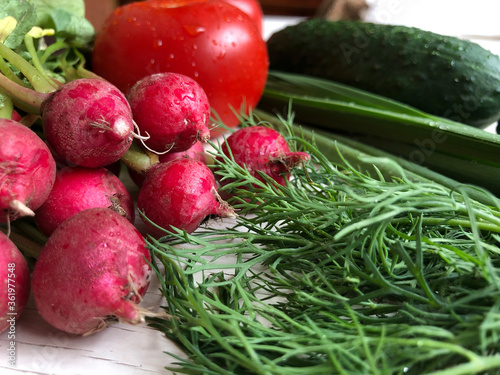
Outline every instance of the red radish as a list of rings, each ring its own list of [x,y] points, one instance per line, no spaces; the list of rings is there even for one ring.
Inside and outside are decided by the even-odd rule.
[[[49,238],[35,264],[32,276],[32,289],[36,306],[41,316],[54,327],[69,333],[86,335],[104,329],[113,318],[126,323],[137,324],[144,320],[145,310],[138,305],[148,286],[151,274],[150,255],[143,237],[129,221],[119,214],[106,208],[97,207],[82,211],[69,218],[58,227]]]
[[[205,141],[209,139],[210,133],[208,126],[210,115],[210,105],[206,94],[202,87],[193,79],[182,74],[166,72],[149,75],[140,80],[132,86],[127,96],[131,107],[134,119],[142,133],[151,136],[144,142],[148,147],[159,153],[167,151],[176,152],[185,151],[194,145],[198,140]]]
[[[130,147],[134,136],[134,124],[129,103],[123,93],[110,83],[99,78],[82,78],[68,82],[49,92],[39,92],[19,85],[0,74],[0,87],[11,96],[29,106],[30,113],[41,113],[44,133],[47,142],[53,152],[70,164],[88,167],[99,167],[111,164],[120,159]]]
[[[163,154],[159,155],[158,159],[160,163],[164,163],[170,161],[180,158],[189,158],[197,160],[201,162],[206,163],[206,155],[204,147],[201,141],[197,141],[192,147],[185,151],[177,152],[170,152]],[[138,186],[142,186],[145,176],[129,167],[129,174],[133,182]]]
[[[264,181],[258,172],[262,172],[273,178],[279,185],[285,185],[285,181],[290,177],[287,173],[294,165],[309,160],[310,156],[304,152],[291,152],[285,139],[280,133],[273,129],[263,126],[249,126],[238,130],[230,135],[222,145],[222,150],[226,156],[229,156],[229,148],[236,163],[247,168],[252,175],[261,181]]]
[[[199,227],[203,220],[212,215],[222,217],[234,217],[234,210],[218,196],[215,178],[211,170],[202,162],[187,158],[182,158],[165,163],[160,163],[151,168],[147,173],[137,199],[137,206],[147,219],[142,218],[150,234],[158,237],[166,234],[165,231],[172,231],[173,227],[191,233]],[[149,221],[164,229],[164,231],[152,225]]]
[[[0,289],[0,332],[5,331],[8,327],[15,332],[15,321],[18,319],[25,307],[29,298],[31,288],[30,279],[30,274],[27,263],[23,255],[11,240],[2,232],[0,232],[0,278],[2,285]]]
[[[11,119],[18,122],[23,118],[21,116],[15,109],[12,114],[12,115]]]
[[[97,168],[71,167],[66,167],[58,170],[53,188],[46,201],[35,213],[35,222],[42,233],[48,236],[64,221],[78,212],[95,207],[107,207],[117,212],[133,223],[135,214],[134,209],[134,203],[131,196],[122,181],[110,171],[104,167]]]
[[[34,215],[33,211],[40,207],[47,198],[53,186],[56,174],[56,163],[48,147],[38,135],[31,129],[12,120],[0,118],[0,209],[3,213],[0,217],[0,222],[5,222],[16,219],[22,216]]]
[[[170,152],[163,154],[159,155],[159,163],[163,163],[177,159],[182,158],[189,158],[197,160],[204,163],[206,162],[206,156],[204,147],[202,141],[198,141],[188,149],[184,151],[176,152]]]
[[[134,126],[130,107],[124,95],[115,87],[107,82],[97,79],[78,79],[65,84],[45,100],[41,106],[41,110],[45,137],[55,152],[67,161],[76,165],[87,167],[99,167],[111,164],[120,159],[130,146],[133,139]]]

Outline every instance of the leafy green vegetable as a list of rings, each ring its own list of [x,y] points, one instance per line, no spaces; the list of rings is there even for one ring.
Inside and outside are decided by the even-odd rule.
[[[14,49],[22,45],[25,35],[30,31],[33,26],[37,26],[47,29],[54,29],[57,37],[61,38],[76,45],[85,45],[91,42],[95,34],[95,31],[92,25],[85,17],[85,5],[84,0],[33,0],[29,1],[13,0],[6,0],[4,5],[0,11],[0,20],[10,16],[16,19],[17,23],[16,27],[4,42],[9,48]]]
[[[183,232],[149,241],[170,319],[152,318],[149,324],[163,332],[188,354],[189,359],[177,358],[177,364],[168,368],[176,373],[201,374],[479,374],[500,369],[500,247],[500,201],[488,191],[490,205],[470,199],[464,184],[456,191],[427,179],[407,176],[407,171],[390,158],[357,154],[358,160],[375,167],[373,175],[354,168],[339,152],[338,162],[333,163],[296,129],[296,135],[289,134],[289,141],[312,155],[312,163],[292,170],[292,177],[287,187],[278,186],[269,178],[266,184],[260,182],[222,153],[218,144],[214,146],[215,154],[225,159],[216,164],[218,177],[233,180],[222,188],[234,194],[230,202],[240,213],[234,224],[199,230],[189,235]],[[386,178],[376,170],[393,170],[392,178]],[[284,120],[286,130],[292,127]]]
[[[91,23],[85,18],[85,14],[81,12],[79,6],[75,9],[74,5],[83,3],[83,1],[72,1],[61,2],[35,0],[45,6],[36,8],[43,10],[37,12],[37,25],[46,28],[52,28],[56,30],[56,35],[81,46],[91,42],[95,34],[95,30]],[[54,6],[49,4],[54,2]]]
[[[84,68],[85,60],[85,52],[89,52],[95,31],[92,26],[85,18],[84,0],[68,0],[62,1],[34,0],[30,1],[16,0],[8,0],[0,19],[0,68],[4,91],[10,95],[16,107],[26,112],[35,113],[39,112],[30,103],[17,98],[16,87],[12,83],[46,93],[52,92],[59,88],[62,83],[78,78],[99,78]]]
[[[432,169],[459,181],[476,184],[490,190],[496,194],[500,193],[500,136],[481,129],[428,114],[406,105],[368,92],[327,80],[301,75],[271,71],[259,107],[269,112],[280,112],[287,109],[292,103],[296,118],[303,123],[337,133],[342,133],[416,163]]]
[[[0,20],[2,20],[9,16],[14,18],[17,22],[15,29],[7,36],[4,42],[5,45],[13,49],[22,44],[24,37],[30,30],[36,21],[36,13],[34,5],[30,2],[26,1],[12,0],[6,0],[4,5],[0,10]]]
[[[30,0],[37,8],[37,24],[42,27],[49,24],[51,21],[52,16],[50,15],[54,12],[63,11],[70,14],[74,15],[76,17],[85,17],[85,2],[81,0]]]

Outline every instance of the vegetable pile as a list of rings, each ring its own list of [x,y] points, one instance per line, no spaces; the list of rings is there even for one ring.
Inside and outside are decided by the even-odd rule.
[[[52,8],[45,1],[10,1],[0,15],[0,230],[0,257],[5,291],[0,298],[0,331],[20,316],[31,292],[41,317],[52,326],[74,335],[103,334],[110,323],[149,324],[182,349],[187,357],[176,357],[167,370],[188,374],[470,374],[495,373],[500,367],[500,226],[499,171],[500,136],[331,79],[268,69],[268,46],[261,37],[261,15],[247,14],[238,5],[258,2],[219,0],[147,0],[117,8],[97,35],[73,1]],[[161,306],[141,305],[152,278],[158,278],[164,299]]]
[[[203,86],[194,79],[180,72],[158,72],[139,78],[125,93],[104,77],[85,69],[86,56],[92,55],[97,66],[99,61],[94,34],[78,35],[80,25],[88,25],[83,15],[83,7],[78,10],[69,2],[58,8],[42,2],[11,2],[0,22],[2,27],[0,93],[4,104],[1,114],[0,131],[3,141],[0,148],[0,214],[4,232],[14,239],[30,259],[33,270],[33,294],[37,309],[47,322],[66,332],[86,335],[103,329],[110,323],[117,320],[132,324],[143,322],[148,313],[137,306],[149,285],[151,260],[143,236],[161,237],[174,230],[195,231],[202,223],[216,217],[235,217],[234,211],[218,194],[215,176],[207,165],[203,143],[209,140],[212,123],[212,105]],[[219,17],[234,17],[233,27],[239,27],[265,51],[265,44],[252,21],[239,8],[223,3]],[[264,68],[261,87],[233,94],[235,100],[243,101],[246,94],[252,92],[254,105],[262,93],[267,67],[266,53],[257,57]],[[120,176],[122,167],[127,169],[140,188],[136,202]],[[164,1],[163,8],[193,8],[196,0],[188,4]],[[200,5],[220,8],[217,1],[199,1]],[[136,216],[142,223],[142,234],[137,230]],[[220,55],[221,64],[230,59]],[[25,301],[19,298],[19,312]],[[136,215],[136,204],[141,215]],[[33,249],[32,242],[40,244]]]

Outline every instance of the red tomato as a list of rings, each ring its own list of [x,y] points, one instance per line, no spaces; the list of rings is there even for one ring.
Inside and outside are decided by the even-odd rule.
[[[107,19],[96,37],[92,57],[92,68],[95,73],[108,80],[126,93],[135,82],[150,74],[169,71],[184,74],[196,80],[204,88],[213,109],[225,125],[232,127],[239,124],[238,118],[233,112],[247,111],[257,105],[265,86],[269,64],[266,44],[254,23],[243,11],[222,1],[216,0],[150,0],[143,2],[133,2],[118,8]]]
[[[246,13],[254,22],[257,26],[261,35],[263,30],[263,10],[258,0],[221,0],[227,3],[231,4],[237,7]]]

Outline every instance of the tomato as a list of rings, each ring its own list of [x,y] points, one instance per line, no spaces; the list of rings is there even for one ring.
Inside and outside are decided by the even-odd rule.
[[[263,10],[258,0],[221,0],[227,3],[231,4],[237,7],[246,13],[254,22],[257,26],[261,35],[263,31]]]
[[[233,127],[239,124],[238,118],[234,113],[248,112],[250,108],[255,108],[263,92],[267,77],[269,63],[266,44],[253,21],[241,10],[220,0],[151,0],[130,3],[116,9],[107,19],[96,37],[92,54],[92,68],[95,73],[108,80],[126,93],[135,82],[150,74],[169,71],[184,74],[196,80],[204,89],[215,113],[227,127]],[[214,136],[220,132],[212,131]]]

